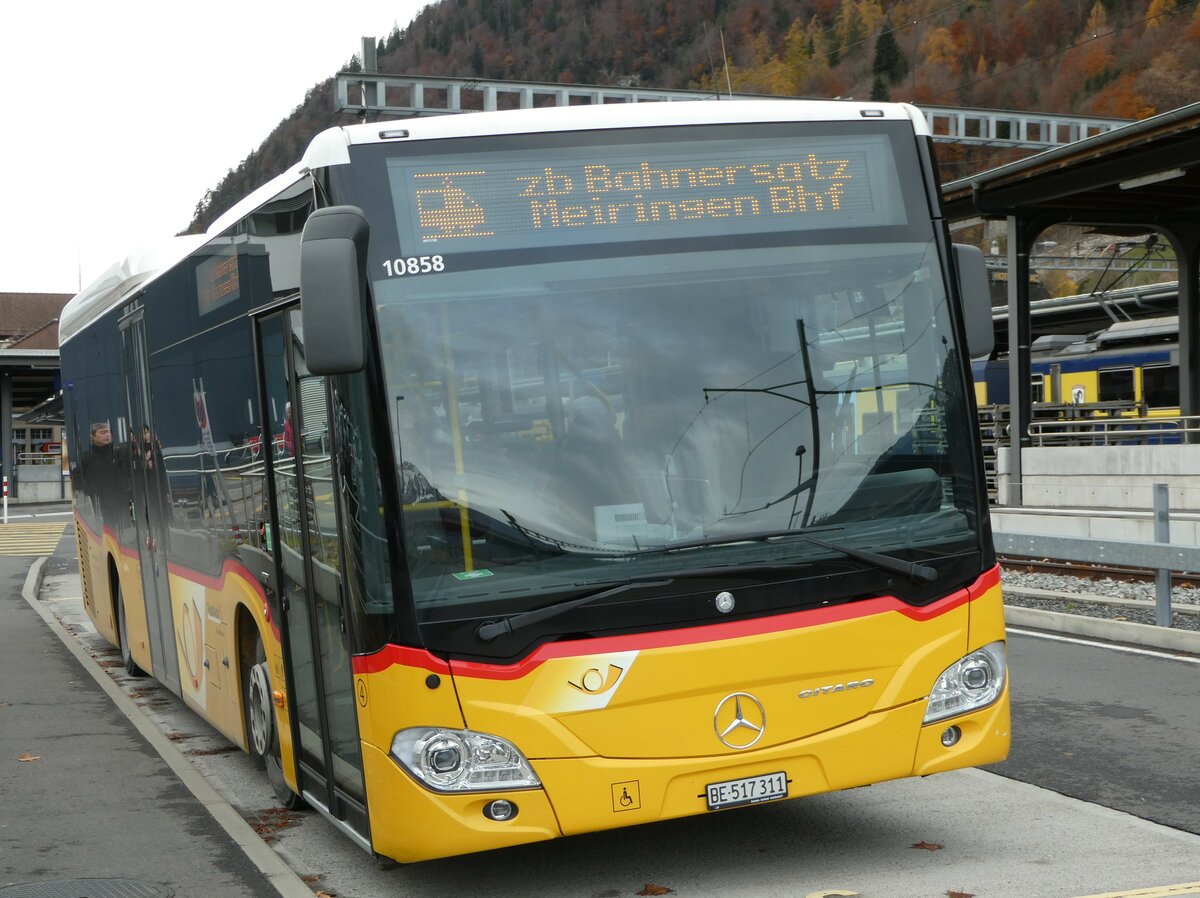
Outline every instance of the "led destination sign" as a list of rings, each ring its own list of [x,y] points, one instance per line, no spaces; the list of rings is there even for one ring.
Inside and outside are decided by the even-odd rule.
[[[731,141],[690,146],[685,143],[571,149],[554,153],[507,153],[486,158],[471,155],[469,164],[416,164],[406,159],[389,160],[389,174],[397,203],[401,242],[445,252],[771,231],[894,225],[905,223],[903,203],[887,138],[879,134],[860,137],[816,138],[774,147]]]

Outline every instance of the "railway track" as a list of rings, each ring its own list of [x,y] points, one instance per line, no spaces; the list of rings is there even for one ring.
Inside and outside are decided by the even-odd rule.
[[[1113,566],[1002,555],[997,557],[1002,566],[1011,570],[1033,573],[1048,573],[1063,574],[1092,580],[1107,579],[1130,582],[1153,582],[1156,576],[1155,569]],[[1200,575],[1193,572],[1172,572],[1171,579],[1173,584],[1192,586],[1200,586]]]

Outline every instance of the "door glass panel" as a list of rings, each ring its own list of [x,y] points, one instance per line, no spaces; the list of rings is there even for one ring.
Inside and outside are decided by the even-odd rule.
[[[304,362],[302,325],[298,311],[288,311],[260,321],[260,349],[265,390],[264,432],[270,434],[275,507],[272,545],[280,570],[289,653],[289,694],[299,730],[301,788],[336,817],[365,832],[365,796],[348,639],[343,610],[342,561],[331,446],[326,378],[309,374]]]
[[[311,561],[312,624],[320,654],[320,678],[328,724],[327,737],[332,756],[334,783],[354,800],[365,800],[348,638],[342,606],[342,575],[334,477],[330,449],[330,433],[326,378],[307,373],[302,356],[302,326],[299,311],[292,311],[291,315],[292,346],[296,377],[293,423],[295,450],[301,460],[303,489],[299,495],[304,511]]]
[[[178,694],[181,688],[166,560],[167,542],[169,538],[170,502],[161,445],[153,429],[144,318],[138,310],[122,329],[125,383],[128,418],[128,431],[120,435],[125,441],[124,453],[130,468],[132,492],[132,516],[134,520],[154,676]]]
[[[272,541],[282,574],[281,596],[287,611],[284,618],[288,629],[291,664],[289,690],[299,725],[300,757],[306,767],[316,771],[324,771],[324,754],[317,694],[312,634],[309,622],[307,580],[301,519],[304,512],[295,456],[282,315],[263,321],[261,346],[266,394],[264,416],[269,418],[273,461],[277,530]],[[301,787],[307,786],[301,770]]]

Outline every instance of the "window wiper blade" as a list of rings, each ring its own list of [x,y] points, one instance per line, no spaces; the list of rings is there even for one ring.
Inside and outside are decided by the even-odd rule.
[[[675,581],[670,578],[655,580],[636,580],[529,611],[520,613],[498,621],[490,621],[480,625],[476,630],[476,635],[481,641],[489,642],[522,628],[551,619],[583,605],[622,593],[632,589],[666,587]]]
[[[707,546],[730,545],[745,542],[765,542],[778,539],[793,539],[814,544],[886,571],[907,576],[918,582],[933,582],[938,576],[937,569],[918,563],[905,561],[891,556],[834,543],[816,537],[806,530],[771,530],[675,543],[637,553],[641,555],[654,555]],[[634,589],[667,587],[679,577],[686,577],[693,573],[706,575],[737,574],[741,568],[732,564],[728,569],[708,569],[694,572],[684,571],[673,577],[650,580],[634,580],[499,620],[485,622],[476,629],[476,635],[482,642],[489,642],[518,630],[559,616],[581,606]],[[745,569],[761,573],[767,568],[763,565],[753,565]],[[842,529],[838,526],[827,529]]]
[[[810,536],[804,536],[806,541],[842,554],[852,559],[873,565],[883,570],[907,576],[915,582],[933,582],[938,578],[938,572],[935,568],[915,562],[909,562],[892,556],[855,548],[814,538]]]
[[[771,530],[672,543],[650,551],[655,554],[672,552],[708,546],[731,545],[743,542],[765,542],[786,539],[808,542],[889,572],[904,575],[917,582],[933,582],[939,574],[935,568],[915,562],[909,562],[895,557],[824,540],[812,535],[813,530]],[[842,529],[838,526],[827,529]]]

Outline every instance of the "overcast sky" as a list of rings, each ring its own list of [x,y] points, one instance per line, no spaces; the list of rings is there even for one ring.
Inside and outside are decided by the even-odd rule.
[[[308,88],[335,73],[359,51],[361,35],[385,38],[395,25],[404,28],[429,0],[356,0],[318,3],[311,0],[244,0],[221,4],[176,3],[165,0],[37,0],[7,4],[0,30],[0,249],[0,292],[76,292],[133,248],[155,243],[187,227],[199,199],[258,145],[303,99]]]

